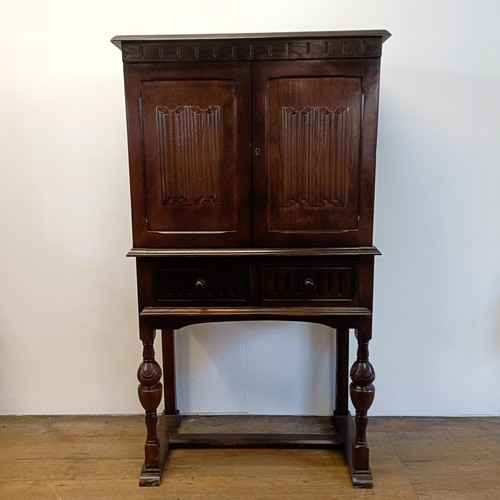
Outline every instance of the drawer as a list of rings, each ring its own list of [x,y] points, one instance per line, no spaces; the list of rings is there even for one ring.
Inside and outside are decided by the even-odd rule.
[[[332,301],[352,304],[356,301],[357,278],[357,266],[351,263],[346,265],[326,266],[302,266],[288,266],[264,265],[261,269],[261,296],[264,301]]]
[[[160,302],[213,302],[217,301],[232,302],[242,302],[248,298],[249,282],[249,266],[243,266],[204,266],[202,267],[184,267],[166,268],[160,267],[155,269],[154,278],[156,295],[155,299]]]

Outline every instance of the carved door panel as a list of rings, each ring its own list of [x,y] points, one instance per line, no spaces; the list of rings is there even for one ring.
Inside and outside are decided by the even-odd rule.
[[[363,143],[363,127],[371,125],[362,117],[365,97],[374,98],[374,90],[367,84],[370,80],[368,70],[374,65],[331,63],[319,61],[300,61],[300,63],[290,62],[256,63],[254,67],[253,120],[255,224],[255,241],[258,246],[294,245],[325,246],[336,244],[370,244],[371,233],[362,230],[371,222],[373,206],[373,193],[361,190],[361,185],[374,175],[374,154],[368,142]]]
[[[142,142],[143,146],[142,165],[144,197],[143,231],[144,245],[174,247],[238,246],[251,244],[249,198],[251,179],[249,153],[249,63],[223,64],[170,65],[164,73],[157,71],[148,76],[142,69],[140,85]]]

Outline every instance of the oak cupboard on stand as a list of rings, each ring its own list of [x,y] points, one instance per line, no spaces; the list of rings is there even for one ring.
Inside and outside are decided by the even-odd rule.
[[[368,344],[372,336],[373,260],[379,253],[372,243],[380,57],[383,43],[390,35],[386,30],[369,31],[215,35],[117,36],[111,41],[121,49],[124,67],[132,209],[133,248],[128,255],[136,258],[140,335],[143,345],[143,360],[138,371],[140,401],[144,408],[147,433],[140,485],[159,486],[168,449],[177,446],[344,447],[354,486],[367,488],[373,485],[366,436],[367,412],[373,402],[375,372],[369,360]],[[335,408],[332,418],[248,417],[216,417],[183,418],[176,408],[174,330],[196,323],[264,319],[303,321],[330,326],[337,342]],[[357,343],[357,355],[349,371],[349,331],[354,330]],[[156,330],[161,331],[163,371],[155,357],[154,342]],[[156,412],[164,392],[164,414],[159,419]],[[348,411],[349,393],[356,412],[353,420]]]

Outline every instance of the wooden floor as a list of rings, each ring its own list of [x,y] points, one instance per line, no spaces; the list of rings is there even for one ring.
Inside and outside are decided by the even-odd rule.
[[[372,418],[368,429],[375,486],[373,490],[356,490],[352,488],[341,452],[326,450],[187,449],[172,450],[162,484],[159,488],[139,488],[137,480],[142,461],[141,457],[144,435],[142,417],[130,416],[95,417],[0,417],[0,499],[193,499],[372,499],[491,499],[500,500],[500,418]]]

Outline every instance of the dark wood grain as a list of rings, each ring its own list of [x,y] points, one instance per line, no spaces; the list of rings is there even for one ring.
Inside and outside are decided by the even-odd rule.
[[[317,32],[273,33],[218,35],[184,35],[116,36],[111,41],[121,49],[124,62],[202,61],[227,60],[309,59],[380,57],[382,43],[391,35],[385,30],[369,30],[365,31]]]
[[[372,243],[380,57],[383,43],[390,34],[382,29],[369,31],[212,35],[120,36],[111,40],[123,51],[132,210],[133,248],[128,255],[136,258],[140,336],[143,343],[143,360],[139,369],[139,397],[144,408],[147,433],[140,485],[159,485],[168,449],[173,446],[328,447],[342,443],[355,487],[372,487],[367,436],[368,410],[374,397],[374,369],[368,358],[368,343],[372,335],[372,316],[374,256],[381,254]],[[205,423],[203,432],[181,431],[184,420],[177,412],[175,388],[175,331],[192,324],[241,320],[287,320],[324,324],[336,330],[336,380],[335,397],[335,433],[325,430],[307,432],[298,428],[282,432],[262,428],[256,433],[233,427],[221,433],[219,426]],[[165,411],[158,426],[157,410],[162,395],[161,368],[154,354],[155,331],[161,330]],[[358,346],[348,391],[349,330],[356,331]],[[348,414],[348,394],[356,410],[355,420]]]
[[[177,415],[176,382],[175,357],[175,332],[171,329],[162,329],[162,357],[164,377],[165,384],[164,389],[164,413],[167,415]]]
[[[349,328],[337,328],[335,333],[336,347],[336,372],[335,395],[335,407],[334,416],[344,416],[348,414],[348,388],[349,366]]]
[[[213,248],[178,248],[174,249],[164,248],[133,248],[126,255],[130,257],[217,257],[221,256],[228,257],[235,257],[242,256],[247,257],[254,256],[259,257],[263,256],[276,257],[307,257],[365,255],[381,255],[381,253],[375,246],[361,246],[359,247],[336,247],[316,248],[312,247],[286,248]]]
[[[125,69],[125,83],[127,106],[133,230],[135,246],[158,247],[243,247],[251,245],[251,214],[247,209],[250,202],[251,173],[248,146],[250,140],[248,115],[249,103],[249,63],[206,63],[204,64],[170,64],[168,69],[163,66],[126,64]]]
[[[143,485],[146,485],[145,480],[148,484],[152,481],[156,486],[156,480],[148,475],[147,471],[156,471],[160,470],[160,442],[157,430],[157,409],[161,400],[162,390],[161,377],[162,379],[162,371],[155,357],[154,341],[155,337],[155,332],[142,321],[140,332],[140,336],[143,344],[143,360],[138,370],[137,375],[140,384],[138,388],[139,399],[145,411],[145,420],[147,431],[147,435],[145,445],[145,459],[143,470],[147,477],[144,481],[141,479]]]
[[[379,59],[368,59],[360,61],[338,61],[328,60],[257,62],[253,64],[252,95],[252,120],[254,216],[254,244],[261,247],[346,246],[367,246],[372,244],[373,202],[373,190],[375,171],[375,150],[373,137],[376,133]]]

